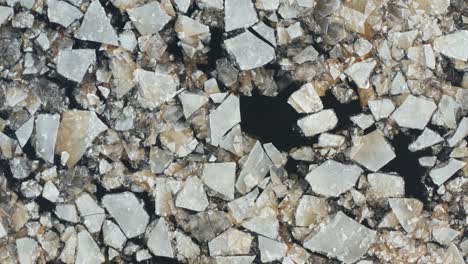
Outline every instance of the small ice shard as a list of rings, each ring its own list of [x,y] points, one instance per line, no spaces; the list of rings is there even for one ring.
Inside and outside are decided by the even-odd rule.
[[[372,171],[377,171],[389,162],[396,157],[392,147],[386,140],[382,133],[376,130],[359,138],[354,142],[354,146],[352,147],[350,156],[352,160],[362,165],[368,169]]]
[[[275,166],[283,166],[286,164],[287,160],[286,154],[281,152],[271,143],[266,143],[268,144],[263,144],[263,147],[266,153]]]
[[[400,127],[403,127],[416,129],[423,130],[429,121],[433,113],[437,108],[435,104],[432,99],[427,99],[423,97],[417,97],[410,94],[391,116],[396,122]]]
[[[419,164],[424,167],[433,167],[435,164],[437,160],[437,157],[433,156],[425,156],[427,157],[422,157],[418,159]]]
[[[119,34],[119,39],[120,47],[128,51],[133,51],[137,45],[138,43],[134,32],[130,30],[125,30]]]
[[[110,220],[106,220],[103,225],[102,227],[103,233],[103,240],[105,244],[114,248],[118,250],[122,249],[127,239],[118,226],[111,221]]]
[[[225,29],[227,32],[235,29],[244,28],[248,27],[254,24],[258,21],[257,14],[252,1],[248,0],[225,0],[224,17],[225,25]]]
[[[450,0],[417,0],[413,2],[412,3],[414,8],[418,10],[417,12],[421,12],[419,10],[421,10],[427,14],[428,15],[440,15],[446,13],[450,5]]]
[[[197,146],[198,142],[193,136],[193,132],[191,128],[182,123],[178,123],[164,131],[160,135],[160,140],[162,145],[169,150],[178,157],[184,157],[190,154]]]
[[[81,25],[78,29],[75,34],[75,38],[82,39],[80,40],[90,41],[117,46],[119,45],[118,36],[111,24],[109,19],[104,9],[99,1],[92,1],[87,10],[82,21]]]
[[[280,0],[257,0],[256,3],[256,7],[261,10],[277,10],[279,6],[280,2]]]
[[[112,72],[113,76],[112,82],[114,86],[111,93],[115,93],[118,99],[119,99],[130,91],[135,85],[135,81],[133,77],[133,74],[137,66],[130,54],[124,51],[118,52],[120,50],[115,50],[112,55],[110,63],[110,68]]]
[[[326,199],[314,196],[308,195],[303,195],[299,201],[295,213],[295,225],[299,226],[307,227],[319,225],[323,219],[328,215],[330,208],[326,200]]]
[[[288,104],[289,104],[299,113],[312,113],[317,112],[323,109],[323,105],[321,100],[314,88],[312,84],[306,83],[298,90],[292,93],[288,100]]]
[[[373,125],[375,121],[374,120],[371,115],[369,115],[361,113],[362,114],[360,114],[350,117],[350,120],[357,125],[363,130],[367,129],[368,128]]]
[[[195,176],[191,176],[185,181],[184,186],[177,194],[175,205],[179,207],[195,211],[204,211],[209,204],[208,199],[204,190],[203,184],[199,178]]]
[[[433,44],[435,50],[440,53],[452,59],[464,61],[468,61],[468,30],[461,30],[446,35],[435,38]]]
[[[311,147],[305,146],[307,147],[301,147],[297,149],[292,151],[290,154],[291,158],[302,161],[307,161],[311,162],[315,160],[315,155],[316,155],[313,148]]]
[[[304,32],[301,26],[301,22],[297,22],[293,24],[286,28],[286,32],[288,37],[288,39],[287,39],[289,43],[303,36]]]
[[[202,179],[206,186],[217,192],[222,195],[228,200],[234,200],[234,187],[236,175],[236,163],[232,162],[227,162],[225,163],[205,163],[203,172]]]
[[[144,260],[149,260],[153,257],[148,250],[144,249],[141,249],[135,254],[136,260],[139,263],[146,261]]]
[[[116,7],[122,10],[127,10],[136,6],[139,2],[138,0],[111,0],[110,2]],[[72,0],[72,2],[75,1],[83,1],[81,0]]]
[[[242,134],[241,128],[239,124],[237,124],[223,137],[222,141],[219,146],[224,149],[238,156],[238,157],[242,157],[244,154],[244,138]]]
[[[448,249],[446,253],[443,258],[442,263],[453,264],[465,264],[466,262],[464,261],[463,256],[458,249],[455,244],[452,244]]]
[[[28,177],[32,171],[32,163],[28,158],[24,157],[16,157],[9,161],[10,168],[13,178],[18,179],[24,179]]]
[[[224,1],[222,0],[199,0],[198,2],[197,0],[197,5],[201,8],[206,9],[204,8],[210,9],[223,10],[224,6]]]
[[[322,226],[318,232],[311,235],[304,240],[304,247],[312,251],[324,253],[346,263],[353,263],[360,259],[367,251],[369,247],[374,241],[376,236],[376,232],[360,224],[349,217],[341,211],[337,212],[329,222]]]
[[[338,123],[338,119],[333,109],[326,109],[321,111],[307,116],[298,120],[297,124],[300,128],[306,137],[311,137],[324,132],[331,130],[336,127],[337,123]]]
[[[448,143],[450,147],[453,147],[458,144],[461,140],[467,136],[468,136],[468,117],[464,117],[459,123],[457,129],[450,139],[448,139]]]
[[[94,111],[85,111],[71,110],[63,113],[58,131],[56,147],[56,154],[60,154],[63,152],[67,152],[69,156],[66,164],[69,168],[74,166],[81,158],[84,154],[87,148],[90,147],[96,137],[107,129],[107,127],[98,117]]]
[[[42,192],[42,197],[54,203],[58,200],[60,194],[59,191],[55,185],[52,181],[47,181],[44,185]]]
[[[73,223],[77,223],[78,221],[78,216],[75,205],[71,204],[59,204],[61,205],[57,205],[55,209],[55,213],[57,216],[59,218],[66,221]]]
[[[192,42],[197,38],[205,40],[210,37],[210,31],[208,26],[196,20],[184,15],[179,15],[175,23],[175,30],[179,38],[188,44]]]
[[[34,15],[29,12],[19,12],[15,14],[15,15],[12,19],[11,24],[13,28],[25,29],[29,29],[33,26],[34,22]]]
[[[376,61],[372,59],[369,59],[364,61],[358,62],[353,64],[345,70],[345,72],[356,84],[359,88],[363,88],[364,89],[369,87],[369,77],[373,70],[376,65]]]
[[[8,234],[8,226],[1,221],[0,222],[0,239],[6,237]]]
[[[110,214],[117,222],[122,230],[128,238],[132,238],[137,236],[145,232],[147,226],[149,221],[149,216],[144,209],[142,204],[138,200],[133,193],[127,192],[112,194],[106,194],[102,199],[102,203],[107,210]]]
[[[431,177],[433,182],[438,185],[440,186],[442,184],[446,181],[459,170],[463,168],[466,164],[466,162],[460,161],[456,159],[451,158],[447,163],[442,166],[435,168],[432,169],[429,173],[430,177]]]
[[[251,264],[254,260],[256,256],[227,256],[225,257],[219,256],[212,258],[214,259],[214,263],[212,264]]]
[[[413,43],[416,38],[419,34],[419,30],[409,30],[411,31],[399,32],[394,32],[389,34],[389,39],[393,41],[392,42],[393,46],[402,49],[406,50],[413,46]]]
[[[168,23],[171,18],[164,10],[159,2],[153,1],[141,6],[127,10],[130,19],[133,23],[141,35],[146,35],[153,34],[158,32]]]
[[[22,182],[20,188],[21,194],[26,198],[34,198],[38,197],[41,193],[42,189],[42,187],[37,181],[33,180],[29,180]]]
[[[397,73],[394,78],[391,85],[391,89],[390,91],[391,95],[398,95],[404,93],[408,93],[409,91],[408,85],[407,85],[406,81],[401,72],[397,72]]]
[[[327,133],[321,133],[318,139],[318,146],[321,147],[339,147],[343,145],[345,143],[346,139],[344,136]]]
[[[200,255],[200,248],[198,244],[194,243],[190,237],[184,234],[180,231],[176,231],[175,233],[175,237],[177,250],[177,254],[184,257],[185,259],[189,260],[198,258]]]
[[[443,95],[440,101],[439,100],[438,108],[434,114],[432,121],[432,123],[440,126],[444,126],[453,129],[457,127],[457,122],[458,116],[461,111],[461,107],[459,103],[451,96]]]
[[[231,94],[225,101],[212,112],[211,112],[209,116],[210,138],[210,145],[218,146],[222,141],[224,135],[232,128],[237,124],[241,122],[240,109],[240,104],[239,99],[236,95]]]
[[[176,0],[174,1],[177,7],[180,12],[185,13],[187,12],[191,4],[192,0]]]
[[[276,41],[275,30],[264,23],[260,21],[259,23],[258,23],[251,28],[266,40],[272,45],[276,47]]]
[[[99,264],[105,262],[105,257],[101,252],[99,247],[96,243],[92,237],[86,230],[83,230],[78,233],[76,256],[76,263],[88,263]]]
[[[90,233],[95,233],[100,231],[103,222],[106,216],[104,209],[100,207],[94,199],[87,193],[82,193],[75,201],[76,205],[81,216],[84,220],[82,221],[87,228]]]
[[[251,245],[253,238],[250,234],[240,231],[234,228],[229,229],[212,240],[208,242],[210,256],[221,256],[240,255],[244,255],[249,253]]]
[[[308,46],[296,55],[293,58],[294,61],[299,64],[302,64],[306,62],[311,62],[316,61],[319,55],[319,52],[312,46]]]
[[[413,152],[421,150],[439,143],[443,141],[444,139],[436,132],[428,128],[425,128],[418,138],[412,143],[409,145],[408,149]]]
[[[248,31],[246,31],[239,35],[224,41],[228,53],[232,55],[235,59],[238,65],[241,70],[249,70],[260,67],[272,61],[275,57],[275,49],[271,46],[255,36],[255,35]],[[236,1],[238,0],[231,0]]]
[[[165,216],[172,215],[175,208],[173,197],[173,191],[167,178],[160,177],[155,180],[156,184],[153,193],[154,198],[155,196],[155,211],[156,215],[161,216]]]
[[[343,164],[333,160],[327,160],[319,166],[308,173],[305,179],[308,181],[311,186],[313,191],[318,194],[326,196],[336,197],[352,188],[363,171],[359,166],[355,165],[349,165]]]
[[[390,99],[384,99],[376,100],[372,100],[368,101],[368,104],[372,114],[377,121],[381,119],[389,117],[393,111],[394,111],[395,107]]]
[[[259,192],[258,187],[251,192],[230,202],[229,202],[227,206],[229,211],[232,216],[238,223],[242,222],[242,220],[248,216],[248,213],[252,208],[255,202],[255,201],[259,194]]]
[[[251,190],[260,183],[267,174],[271,165],[273,165],[271,161],[263,149],[260,141],[257,141],[249,154],[249,155],[241,170],[236,183],[236,188],[241,194],[245,194]]]
[[[188,92],[183,92],[178,95],[178,97],[181,102],[183,108],[183,112],[186,119],[187,119],[195,112],[199,109],[209,101],[207,97],[205,95],[192,93]]]
[[[210,33],[209,27],[187,16],[179,15],[175,23],[174,28],[176,32],[178,37],[182,42],[180,44],[185,52],[185,54],[191,57],[195,56],[195,53],[199,51],[203,51],[205,44],[209,42],[211,34]]]
[[[157,72],[148,71],[140,69],[136,69],[134,72],[134,80],[138,83],[139,87],[138,94],[138,100],[141,106],[146,108],[153,109],[159,107],[161,104],[170,100],[176,95],[179,84],[179,80],[168,74]]]
[[[435,69],[436,65],[436,61],[434,53],[432,48],[430,44],[424,44],[423,47],[424,61],[426,66],[431,69]]]
[[[437,226],[436,226],[432,228],[432,235],[434,240],[443,245],[449,245],[460,233],[460,232],[449,227]]]
[[[170,153],[158,147],[153,147],[150,149],[149,164],[150,162],[151,171],[158,174],[162,173],[172,161],[173,157]]]
[[[0,6],[0,26],[10,19],[13,16],[14,12],[13,8],[11,7],[4,6]]]
[[[47,11],[48,18],[50,22],[59,24],[63,26],[63,27],[67,27],[71,25],[75,21],[79,19],[83,16],[82,12],[76,7],[70,4],[65,1],[59,0],[48,0],[47,3],[48,8]]]
[[[268,237],[275,240],[278,236],[279,228],[279,222],[277,216],[276,210],[270,207],[265,207],[256,213],[257,214],[252,217],[248,219],[243,221],[242,226],[243,227],[251,231],[260,235]]]
[[[59,258],[61,261],[67,264],[74,264],[75,262],[75,256],[77,244],[77,235],[75,230],[73,227],[69,227],[64,231],[63,235],[65,244]]]
[[[360,57],[362,57],[367,54],[372,50],[373,46],[369,41],[363,38],[358,38],[353,44],[354,52]]]
[[[18,260],[19,264],[34,264],[39,256],[40,251],[40,247],[36,241],[28,237],[17,239],[16,240],[16,247],[18,256]]]
[[[58,54],[57,61],[57,72],[64,77],[68,79],[76,82],[80,84],[83,78],[91,64],[93,64],[96,60],[95,50],[89,49],[75,49],[73,50],[60,50]]]
[[[159,218],[156,223],[151,224],[154,226],[150,230],[148,234],[147,241],[147,245],[149,249],[154,255],[159,256],[165,257],[172,258],[174,257],[174,253],[172,248],[169,229],[167,222],[163,218]]]
[[[416,199],[410,198],[389,198],[388,200],[393,212],[396,216],[399,222],[406,232],[411,233],[416,227],[420,219],[421,211],[422,213],[423,206],[422,202]]]
[[[258,236],[258,247],[260,251],[260,254],[262,263],[271,262],[283,259],[286,255],[288,248],[288,246],[284,243],[274,240],[262,236]]]
[[[35,147],[37,155],[43,159],[48,162],[53,163],[54,159],[54,153],[57,136],[57,132],[59,127],[59,123],[60,117],[58,114],[53,115],[43,114],[39,114],[36,119],[35,129],[35,133],[36,142]]]
[[[34,126],[34,117],[31,117],[31,118],[18,128],[15,132],[16,137],[21,147],[25,147],[24,146],[28,141],[32,134]]]
[[[403,178],[395,175],[380,173],[372,173],[367,176],[369,187],[366,194],[370,199],[374,199],[376,200],[385,198],[396,197],[400,197],[404,196],[405,192],[405,183]]]
[[[215,239],[216,236],[232,226],[232,221],[229,217],[227,213],[220,211],[214,210],[210,210],[210,211],[198,213],[189,217],[188,227],[190,228],[191,232],[191,236],[201,242],[205,242],[210,240]]]

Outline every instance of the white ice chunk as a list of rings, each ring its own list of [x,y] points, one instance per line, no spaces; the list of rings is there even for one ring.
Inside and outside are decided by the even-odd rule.
[[[304,247],[315,252],[321,252],[334,257],[346,263],[353,263],[360,259],[367,251],[369,247],[374,241],[376,236],[376,232],[358,223],[340,211],[339,211],[329,222],[322,226],[320,230],[306,238],[304,242]]]
[[[275,49],[271,46],[258,38],[253,34],[247,31],[237,36],[226,40],[225,41],[226,49],[235,59],[241,70],[249,70],[260,67],[272,61],[275,57]]]
[[[392,147],[386,140],[382,133],[377,130],[372,132],[361,137],[357,139],[353,146],[351,150],[351,159],[364,166],[372,171],[377,171],[388,163],[396,157]]]
[[[432,169],[429,174],[435,184],[440,185],[444,183],[446,181],[459,170],[465,166],[467,162],[460,161],[456,159],[451,158],[447,163],[440,167]]]
[[[326,109],[321,111],[307,116],[298,120],[297,125],[299,126],[306,137],[311,137],[318,134],[331,130],[336,127],[337,123],[338,123],[338,119],[333,109]]]
[[[225,0],[225,10],[224,14],[225,28],[226,31],[231,31],[235,29],[248,27],[254,24],[258,21],[257,14],[253,4],[251,0]]]
[[[75,32],[75,37],[82,40],[91,41],[117,46],[119,45],[118,37],[116,31],[112,26],[109,18],[108,18],[104,9],[100,3],[100,1],[92,1],[87,10],[84,16],[84,18],[79,29]]]
[[[464,61],[468,61],[468,30],[461,30],[446,35],[435,38],[433,44],[436,51],[450,58]]]
[[[417,97],[409,94],[403,103],[392,115],[392,117],[400,127],[403,127],[416,129],[423,130],[425,126],[426,126],[437,107],[436,106],[432,99],[427,99],[423,97]]]
[[[355,165],[349,165],[343,164],[333,160],[327,160],[319,166],[308,173],[305,179],[308,181],[311,186],[313,191],[321,195],[328,196],[336,197],[352,188],[363,171],[359,166]]]
[[[144,210],[143,206],[138,200],[133,193],[127,192],[112,194],[106,194],[102,199],[102,203],[107,210],[110,214],[117,222],[122,230],[128,238],[135,237],[145,232],[147,226],[149,221],[149,217],[148,213]]]

